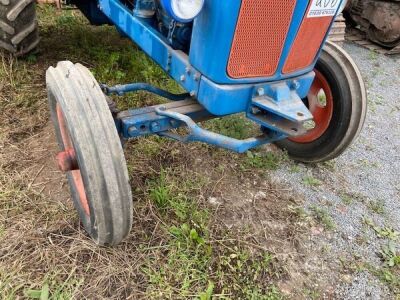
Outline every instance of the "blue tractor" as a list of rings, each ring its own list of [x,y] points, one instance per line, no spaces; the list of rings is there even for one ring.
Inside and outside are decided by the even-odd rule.
[[[347,2],[341,0],[78,0],[71,0],[94,25],[111,24],[135,43],[187,92],[183,94],[173,94],[145,83],[134,83],[112,86],[97,81],[86,67],[65,60],[48,69],[46,79],[51,113],[61,150],[57,157],[59,168],[67,174],[73,200],[85,229],[98,245],[116,245],[126,237],[132,226],[132,198],[121,140],[156,135],[184,142],[202,142],[240,153],[265,144],[274,143],[285,150],[296,160],[315,163],[334,159],[345,151],[361,131],[366,115],[366,92],[360,72],[351,58],[341,47],[326,40],[335,18]],[[239,140],[206,130],[198,125],[200,121],[231,115],[243,113],[260,128],[259,136],[244,140]],[[143,91],[166,97],[170,101],[165,104],[118,112],[108,96]],[[24,48],[13,46],[14,52],[24,52],[33,46],[29,44]],[[0,0],[2,2],[20,3],[22,0]],[[13,9],[4,10],[10,15]]]

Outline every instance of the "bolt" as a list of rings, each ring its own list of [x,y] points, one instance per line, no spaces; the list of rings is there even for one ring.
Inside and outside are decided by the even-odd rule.
[[[200,74],[198,73],[196,73],[194,77],[195,82],[196,81],[199,81],[200,79]]]
[[[260,88],[262,87],[258,88],[257,92],[258,96],[264,96],[265,95],[265,91],[264,88]]]
[[[298,80],[294,80],[292,83],[292,87],[297,90],[298,89],[300,88],[300,82]]]
[[[160,131],[160,126],[157,122],[153,122],[152,124],[151,122],[151,131],[154,132]]]
[[[178,122],[177,121],[172,119],[171,121],[170,119],[170,125],[175,128],[176,127],[178,127]]]
[[[128,134],[131,136],[137,135],[135,134],[139,131],[138,130],[135,126],[131,126],[128,130]]]
[[[180,79],[183,83],[186,79],[185,75],[181,75]]]
[[[185,72],[187,72],[185,73],[189,75],[191,71],[189,67],[186,67]]]
[[[59,169],[63,172],[67,172],[72,171],[80,169],[79,168],[75,152],[73,148],[69,148],[71,149],[67,149],[64,151],[59,153],[56,157]]]
[[[196,96],[196,92],[195,91],[191,91],[190,94],[191,97],[195,97]]]

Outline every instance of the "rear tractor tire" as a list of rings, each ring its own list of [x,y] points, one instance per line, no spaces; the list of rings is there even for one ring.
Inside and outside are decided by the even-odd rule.
[[[6,51],[11,53],[15,56],[22,56],[28,54],[37,47],[39,40],[35,1],[33,0],[0,0],[0,49],[4,49]]]
[[[316,76],[307,98],[303,100],[314,117],[314,124],[307,133],[303,136],[288,139],[275,143],[280,147],[287,150],[290,156],[294,159],[302,162],[311,163],[317,163],[331,160],[339,156],[349,147],[359,134],[363,126],[366,117],[367,107],[367,100],[365,86],[360,71],[349,55],[340,47],[331,42],[327,42],[323,49],[322,53],[314,69]]]

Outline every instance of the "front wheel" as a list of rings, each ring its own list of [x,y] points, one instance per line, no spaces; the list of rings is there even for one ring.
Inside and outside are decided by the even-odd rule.
[[[327,42],[317,63],[315,69],[316,76],[308,95],[304,100],[310,111],[314,115],[314,120],[310,127],[308,132],[303,136],[283,140],[276,143],[279,147],[287,150],[290,156],[296,160],[309,163],[314,163],[327,161],[335,158],[342,154],[352,143],[359,134],[363,126],[365,120],[367,109],[367,102],[365,86],[360,72],[354,62],[346,52],[340,47],[330,42]]]
[[[117,130],[105,97],[97,82],[88,69],[81,65],[66,61],[58,63],[56,68],[51,67],[47,72],[46,79],[50,109],[61,151],[57,157],[61,171],[66,172],[71,192],[72,199],[81,219],[82,224],[90,236],[97,244],[111,246],[120,243],[128,234],[132,225],[132,198],[125,158]]]

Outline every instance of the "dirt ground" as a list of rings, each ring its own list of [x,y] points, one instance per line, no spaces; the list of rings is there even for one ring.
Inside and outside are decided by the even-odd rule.
[[[0,293],[4,299],[112,299],[225,299],[393,299],[399,291],[398,218],[387,219],[397,224],[387,224],[379,219],[391,206],[381,205],[375,198],[362,201],[363,194],[349,189],[357,183],[343,178],[341,171],[347,160],[363,150],[349,149],[356,152],[329,164],[310,166],[296,164],[277,148],[267,147],[239,156],[201,144],[185,145],[155,137],[130,141],[125,147],[134,198],[134,226],[129,238],[116,248],[99,248],[86,237],[73,207],[64,175],[56,169],[54,158],[57,148],[47,106],[44,78],[45,69],[61,60],[79,62],[90,68],[100,82],[111,84],[118,82],[146,81],[171,90],[179,89],[169,79],[128,41],[122,38],[110,27],[91,28],[76,11],[56,12],[50,8],[40,8],[41,45],[38,53],[17,61],[2,52],[0,56]],[[248,134],[248,124],[239,118],[211,121],[204,125],[239,136]],[[347,223],[336,216],[335,211],[355,220],[350,213],[362,202],[363,220],[357,219],[366,234],[344,235]],[[365,76],[368,72],[368,64],[387,63],[388,58],[377,56],[349,45],[347,49],[359,58]],[[119,108],[156,104],[161,100],[143,93],[118,100]],[[389,194],[388,201],[399,201],[399,177],[395,170],[391,182],[397,189],[397,195]],[[331,198],[331,186],[340,185],[339,176],[350,188],[337,190],[340,200]],[[358,240],[362,238],[380,241],[371,249]],[[353,251],[357,245],[372,251]],[[381,247],[396,244],[383,254]],[[376,87],[372,83],[367,87],[371,90]],[[398,119],[399,110],[392,114]]]

